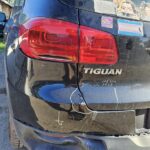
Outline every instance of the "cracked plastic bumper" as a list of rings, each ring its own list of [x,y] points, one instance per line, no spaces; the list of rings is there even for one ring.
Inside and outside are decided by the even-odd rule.
[[[149,150],[150,148],[150,135],[130,136],[122,136],[118,137],[112,136],[95,136],[83,134],[72,134],[74,133],[63,135],[64,134],[46,132],[44,131],[38,130],[34,128],[28,126],[18,121],[14,120],[15,125],[19,136],[22,140],[28,149],[37,150],[47,150],[51,149],[64,150],[110,150]]]

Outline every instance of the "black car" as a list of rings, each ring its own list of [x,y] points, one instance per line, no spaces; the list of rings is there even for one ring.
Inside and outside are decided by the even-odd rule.
[[[150,150],[150,49],[150,0],[145,0],[141,1],[137,0],[119,1],[109,0],[22,0],[17,0],[14,7],[12,16],[13,20],[12,26],[7,36],[6,57],[7,90],[9,97],[10,131],[10,139],[14,147],[19,149],[23,147],[32,150],[100,150]]]
[[[13,19],[12,18],[7,21],[3,30],[3,34],[4,42],[7,38],[7,36],[10,31],[12,28],[13,23]]]
[[[5,25],[7,21],[5,13],[1,12],[0,13],[0,37],[3,37],[3,32]]]

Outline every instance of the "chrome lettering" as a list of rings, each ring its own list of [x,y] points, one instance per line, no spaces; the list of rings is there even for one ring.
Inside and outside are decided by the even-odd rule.
[[[95,68],[97,69],[91,68],[84,68],[84,72],[85,74],[89,74],[93,75],[91,74],[98,75],[118,75],[118,76],[122,75],[123,70],[121,69],[107,69]]]

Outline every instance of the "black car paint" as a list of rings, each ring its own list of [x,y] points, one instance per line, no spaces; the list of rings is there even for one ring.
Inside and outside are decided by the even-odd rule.
[[[109,29],[102,27],[100,22],[102,15],[91,12],[80,10],[80,24],[86,26],[96,29],[111,33],[115,36],[119,51],[119,60],[117,64],[111,66],[93,65],[89,65],[79,64],[79,77],[80,89],[82,92],[87,103],[88,104],[95,103],[97,107],[91,107],[92,109],[97,110],[105,109],[107,110],[107,106],[104,109],[102,104],[106,105],[113,104],[117,104],[111,106],[113,107],[108,107],[108,109],[114,110],[133,109],[140,109],[143,102],[147,105],[141,107],[143,108],[148,108],[149,104],[149,99],[150,95],[149,90],[149,83],[150,69],[149,71],[150,58],[149,51],[147,51],[150,47],[149,42],[150,44],[150,36],[149,32],[147,32],[150,26],[150,23],[144,21],[144,33],[145,33],[144,37],[132,37],[122,36],[118,35],[117,17],[113,17],[114,21],[114,29]],[[97,69],[95,68],[118,69],[124,70],[120,76],[115,76],[87,74],[84,73],[84,68],[90,68]],[[92,90],[92,93],[88,92]]]
[[[68,136],[74,133],[86,134],[95,136],[94,138],[98,140],[97,135],[134,135],[138,133],[136,128],[149,128],[149,111],[150,103],[148,99],[144,100],[133,99],[136,95],[131,94],[128,98],[127,94],[132,89],[136,90],[140,90],[135,92],[140,95],[145,93],[136,84],[142,83],[143,87],[148,89],[149,81],[149,72],[148,67],[141,67],[146,66],[150,63],[150,58],[149,54],[145,49],[139,50],[135,57],[136,48],[140,47],[141,40],[145,47],[149,47],[149,32],[144,36],[145,44],[142,38],[120,37],[117,34],[117,28],[116,19],[114,16],[114,30],[108,30],[100,27],[100,22],[101,14],[100,14],[78,9],[71,6],[67,5],[58,0],[39,0],[37,5],[37,0],[26,0],[25,4],[18,15],[14,17],[14,30],[10,30],[7,38],[6,55],[6,61],[8,89],[10,97],[10,106],[13,112],[13,118],[21,123],[29,126],[41,131],[46,131],[58,134],[67,134]],[[18,36],[18,31],[19,25],[34,17],[45,17],[59,19],[101,30],[114,34],[119,44],[120,60],[116,65],[112,66],[88,65],[68,63],[60,63],[33,59],[29,58],[22,53],[19,47]],[[92,68],[123,68],[124,71],[122,76],[107,76],[85,75],[83,71],[83,67]],[[110,90],[115,87],[122,87],[127,86],[127,90],[122,93],[128,100],[122,99],[116,102],[116,98],[107,93],[103,96],[110,96],[109,101],[101,101],[101,93],[98,89],[102,89]],[[148,30],[150,24],[145,22],[145,30]],[[108,81],[108,83],[103,88],[103,81]],[[91,140],[90,142],[94,147],[95,142]],[[25,135],[30,138],[30,133]],[[98,149],[99,145],[93,148]],[[141,72],[143,74],[137,74],[137,72]],[[144,58],[140,56],[144,54]],[[113,84],[115,83],[111,81],[116,81],[114,86]],[[86,145],[83,140],[80,140]],[[130,97],[132,100],[128,101]],[[141,71],[139,68],[140,65]]]

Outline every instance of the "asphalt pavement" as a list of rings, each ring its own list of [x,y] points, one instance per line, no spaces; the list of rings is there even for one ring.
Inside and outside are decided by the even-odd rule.
[[[0,54],[0,150],[12,150],[12,149],[9,142],[8,126],[8,110],[6,90],[5,82],[5,78],[4,63],[4,54],[2,54],[4,53]]]

